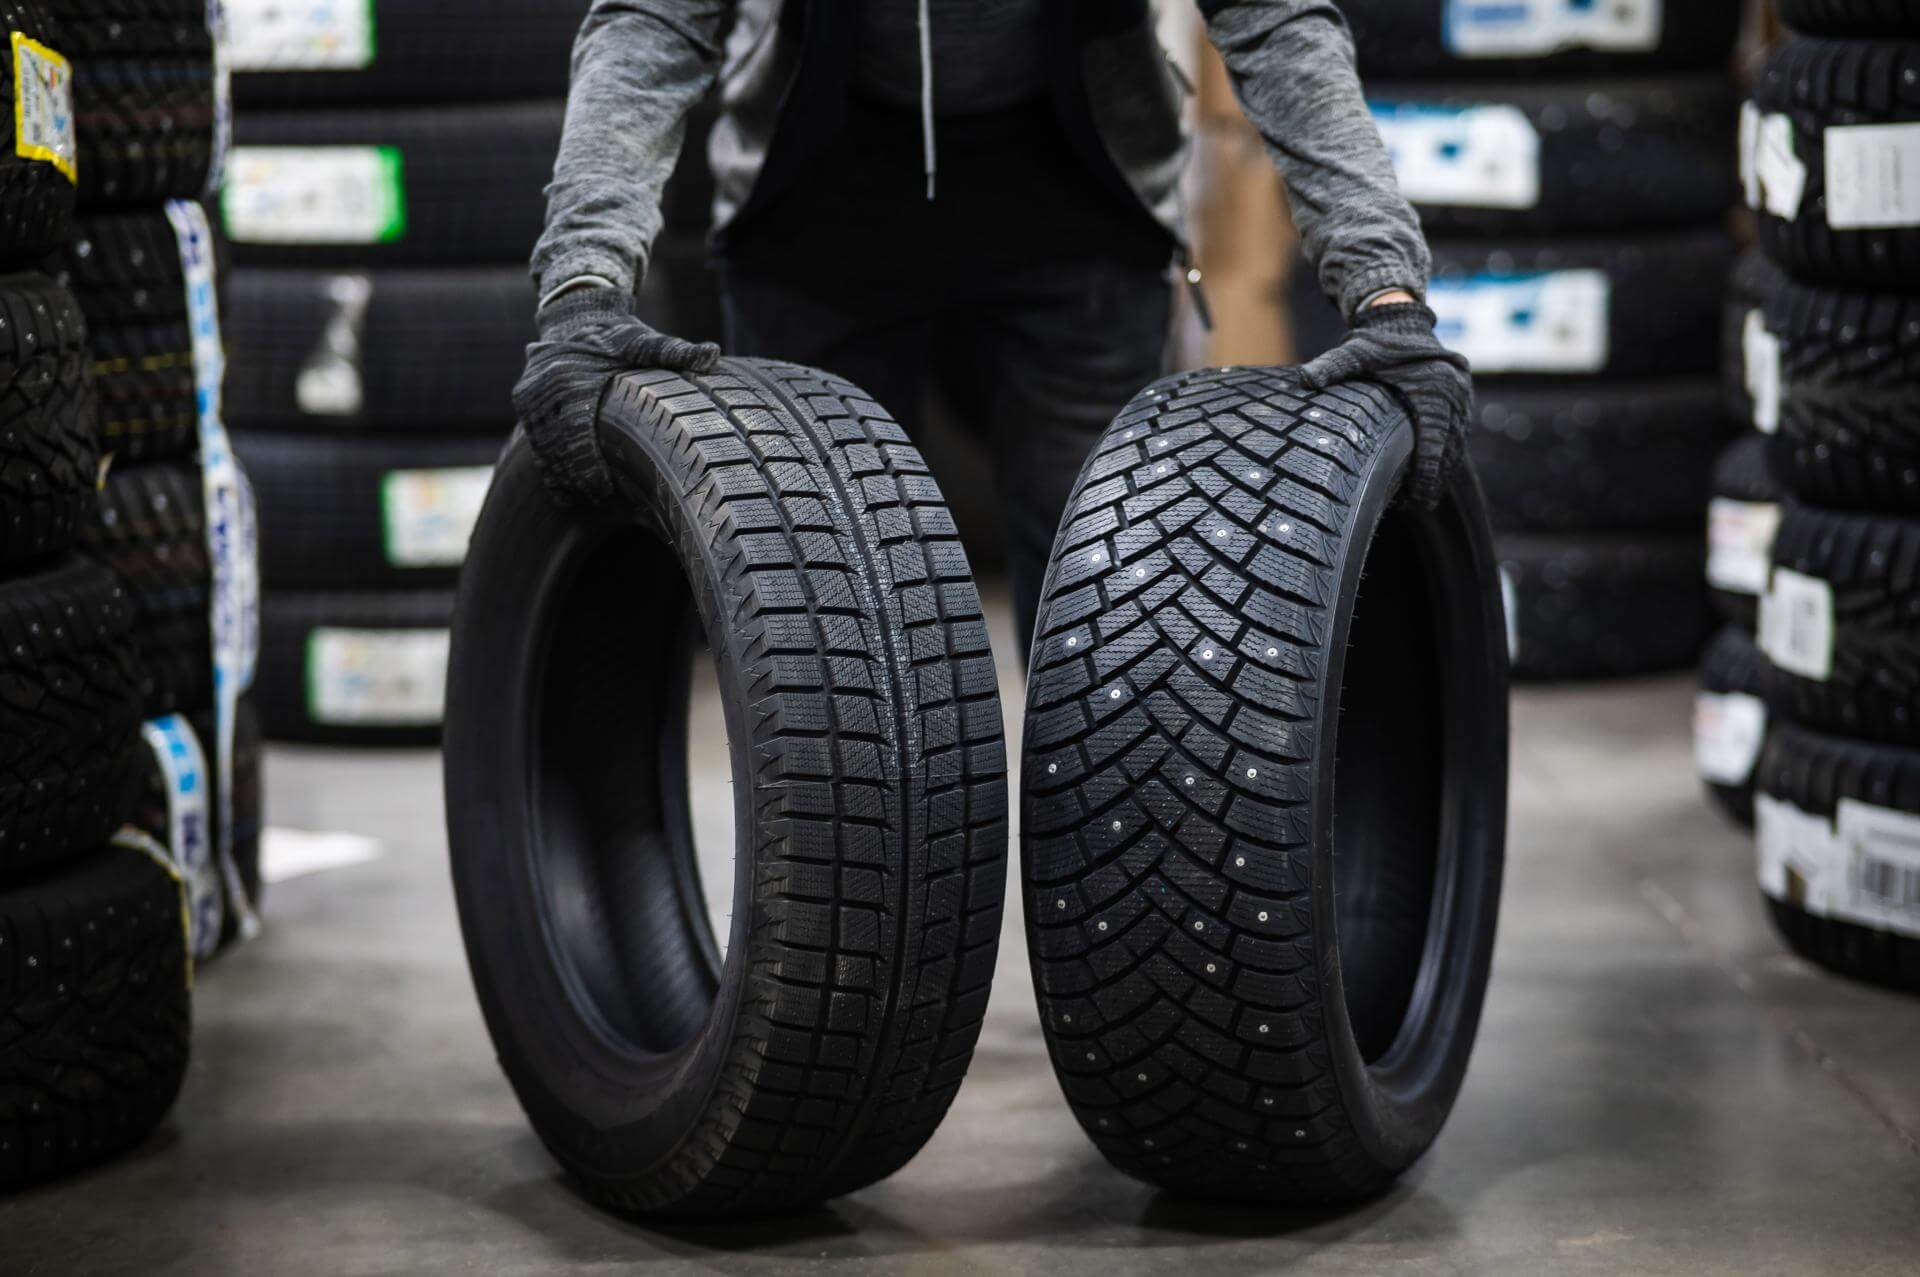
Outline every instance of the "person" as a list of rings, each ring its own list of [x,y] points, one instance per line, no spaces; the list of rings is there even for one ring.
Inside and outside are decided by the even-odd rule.
[[[635,291],[662,223],[661,195],[682,147],[688,114],[719,79],[720,113],[709,147],[716,190],[714,250],[727,351],[816,365],[860,385],[913,433],[930,368],[954,369],[973,390],[993,462],[1021,638],[1028,641],[1056,525],[1086,453],[1123,404],[1164,369],[1175,264],[1186,265],[1177,195],[1185,155],[1180,74],[1157,40],[1149,0],[593,0],[575,42],[564,132],[532,265],[538,288],[538,333],[514,399],[551,491],[563,502],[598,502],[613,486],[594,431],[599,399],[613,374],[636,367],[710,371],[720,348],[655,331],[636,314]],[[1283,176],[1306,258],[1350,325],[1347,340],[1300,371],[1309,388],[1370,376],[1397,393],[1416,425],[1410,501],[1431,507],[1462,450],[1472,401],[1465,360],[1441,347],[1424,297],[1431,260],[1361,94],[1351,36],[1333,0],[1198,0],[1208,36]]]

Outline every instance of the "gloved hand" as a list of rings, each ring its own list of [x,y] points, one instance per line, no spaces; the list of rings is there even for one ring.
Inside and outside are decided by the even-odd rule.
[[[1423,304],[1410,301],[1382,303],[1363,309],[1354,320],[1346,342],[1300,368],[1301,381],[1316,391],[1355,378],[1370,378],[1383,384],[1401,400],[1414,423],[1416,448],[1408,499],[1419,509],[1434,509],[1452,470],[1462,456],[1473,411],[1473,397],[1467,359],[1443,347],[1434,336],[1435,314]]]
[[[595,503],[609,496],[614,486],[595,431],[600,401],[609,380],[619,372],[642,369],[711,372],[722,355],[714,343],[695,343],[660,333],[635,316],[636,299],[613,288],[592,286],[573,290],[550,301],[538,314],[539,339],[528,347],[527,365],[511,396],[550,490],[562,505]]]

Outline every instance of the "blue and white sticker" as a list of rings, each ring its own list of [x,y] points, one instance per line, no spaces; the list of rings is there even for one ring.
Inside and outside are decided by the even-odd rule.
[[[243,938],[253,935],[259,926],[239,875],[232,844],[232,792],[234,734],[238,699],[251,681],[258,650],[257,534],[251,490],[234,455],[221,417],[224,366],[213,265],[213,239],[203,208],[194,201],[175,200],[165,206],[175,234],[184,277],[198,407],[198,436],[212,580],[210,618],[212,638],[216,740],[212,742],[215,776],[222,778],[215,800],[216,849]]]
[[[346,627],[317,627],[308,633],[305,668],[308,714],[314,722],[329,725],[394,727],[420,727],[438,725],[442,719],[450,637],[448,629],[366,629]]]
[[[197,961],[208,957],[218,948],[224,920],[223,878],[216,848],[213,783],[201,741],[184,715],[173,714],[144,723],[142,732],[159,768],[166,793],[168,825],[165,848],[185,888],[190,953]]]
[[[1486,274],[1463,278],[1435,278],[1429,288],[1429,304],[1437,316],[1436,334],[1444,345],[1466,356],[1477,373],[1589,374],[1604,370],[1609,359],[1611,283],[1599,270],[1568,270],[1525,274]]]
[[[1540,136],[1521,109],[1504,103],[1461,107],[1375,102],[1369,106],[1387,148],[1403,194],[1417,204],[1502,209],[1530,209],[1540,204]]]
[[[232,37],[232,63],[241,72],[338,71],[366,70],[374,61],[376,49],[374,6],[372,0],[302,0],[301,4],[278,0],[227,0],[228,22]]]
[[[1663,25],[1663,0],[1499,0],[1447,0],[1444,15],[1444,39],[1449,51],[1462,58],[1528,58],[1581,49],[1609,52],[1648,52],[1658,47]]]

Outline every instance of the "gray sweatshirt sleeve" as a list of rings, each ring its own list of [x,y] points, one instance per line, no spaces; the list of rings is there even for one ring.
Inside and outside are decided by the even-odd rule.
[[[714,83],[720,64],[722,31],[733,0],[594,0],[574,43],[564,131],[550,186],[545,227],[533,253],[532,270],[543,300],[570,281],[586,276],[631,292],[643,274],[661,222],[661,195],[683,146],[687,115]]]
[[[1362,96],[1351,35],[1333,0],[1201,0],[1210,40],[1222,55],[1243,111],[1260,132],[1284,179],[1305,252],[1326,293],[1350,319],[1372,295],[1396,287],[1424,299],[1431,259],[1415,213],[1401,194],[1387,152]]]

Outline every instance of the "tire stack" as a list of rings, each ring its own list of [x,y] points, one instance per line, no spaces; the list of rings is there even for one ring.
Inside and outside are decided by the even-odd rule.
[[[1763,251],[1742,264],[1732,305],[1741,329],[1742,383],[1781,505],[1759,617],[1754,689],[1763,692],[1771,721],[1754,779],[1759,880],[1769,911],[1790,946],[1815,962],[1856,977],[1920,989],[1920,8],[1887,0],[1780,0],[1779,14],[1794,32],[1766,60],[1743,118],[1743,174]]]
[[[1736,0],[1661,5],[1472,4],[1457,0],[1340,0],[1353,28],[1367,93],[1405,191],[1421,213],[1435,255],[1431,297],[1443,340],[1473,360],[1480,417],[1471,448],[1492,512],[1508,595],[1517,676],[1542,680],[1624,675],[1685,666],[1697,656],[1708,627],[1699,535],[1712,463],[1729,429],[1716,384],[1719,308],[1734,249],[1725,222],[1737,195],[1732,153],[1738,101],[1731,68],[1742,5]],[[1342,327],[1307,270],[1298,271],[1292,297],[1298,353],[1305,358],[1339,341]]]
[[[40,1182],[97,1162],[140,1141],[168,1112],[184,1075],[189,1041],[189,942],[180,873],[165,849],[122,830],[137,813],[146,751],[141,729],[144,683],[135,600],[113,572],[81,550],[97,510],[101,403],[82,305],[46,268],[72,232],[77,194],[95,199],[106,185],[130,175],[98,130],[112,119],[112,99],[100,87],[123,68],[85,63],[89,36],[36,0],[0,0],[0,93],[9,117],[0,157],[0,1193]]]
[[[258,698],[262,729],[270,739],[347,744],[427,744],[438,740],[453,587],[494,461],[513,423],[509,392],[524,362],[535,301],[527,270],[562,125],[570,43],[587,6],[584,0],[372,0],[348,5],[288,6],[274,0],[228,0],[227,14],[237,122],[221,210],[234,265],[226,298],[230,368],[226,400],[238,450],[254,480],[261,512],[262,640]]]

